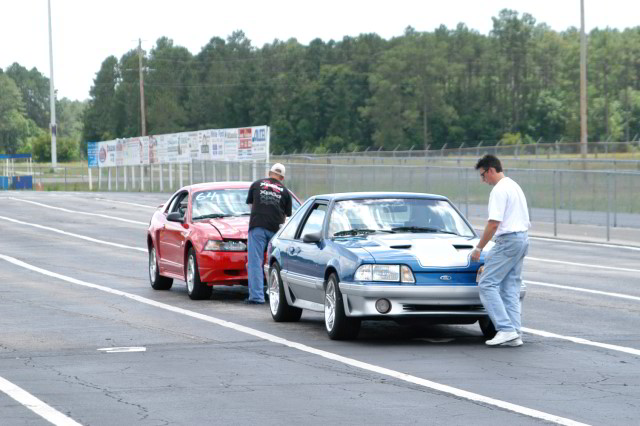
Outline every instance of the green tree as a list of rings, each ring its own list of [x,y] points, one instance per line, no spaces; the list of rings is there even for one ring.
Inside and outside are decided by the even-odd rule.
[[[21,93],[25,108],[26,116],[34,121],[40,128],[48,128],[50,121],[50,92],[49,79],[44,76],[35,68],[28,70],[16,62],[6,69],[6,74],[14,80]]]
[[[20,92],[14,81],[6,74],[0,74],[0,152],[8,154],[14,154],[18,152],[28,136],[30,132],[29,120],[25,117],[24,106]]]

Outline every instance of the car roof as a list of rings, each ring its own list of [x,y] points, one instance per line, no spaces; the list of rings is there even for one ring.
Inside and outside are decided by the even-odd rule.
[[[339,201],[354,199],[368,199],[377,198],[381,199],[388,198],[413,198],[439,200],[448,200],[448,198],[442,195],[422,193],[404,192],[347,192],[343,193],[337,193],[316,195],[312,198],[319,199]]]
[[[198,191],[206,190],[229,189],[247,189],[251,186],[252,182],[240,181],[231,181],[227,182],[208,182],[189,185],[182,188],[181,190],[189,190],[193,192]]]

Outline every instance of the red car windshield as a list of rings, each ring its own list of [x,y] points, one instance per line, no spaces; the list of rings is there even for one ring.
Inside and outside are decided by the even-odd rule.
[[[250,214],[250,207],[246,202],[248,192],[248,188],[242,189],[222,189],[196,192],[193,196],[192,220],[208,218],[248,215]]]

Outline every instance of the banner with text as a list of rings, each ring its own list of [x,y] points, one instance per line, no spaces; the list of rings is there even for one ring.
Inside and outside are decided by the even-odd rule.
[[[269,126],[264,126],[225,129],[215,129],[131,138],[97,142],[88,142],[87,147],[88,163],[90,168],[103,167],[144,165],[166,163],[187,163],[193,160],[248,161],[253,160],[266,160],[269,143]]]

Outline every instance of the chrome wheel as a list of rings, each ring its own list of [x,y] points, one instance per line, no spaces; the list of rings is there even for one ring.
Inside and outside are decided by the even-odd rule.
[[[194,281],[195,265],[195,261],[193,256],[189,256],[188,258],[187,271],[186,281],[188,293],[192,294],[194,290]]]
[[[155,248],[152,248],[150,253],[149,260],[149,274],[151,282],[154,282],[156,279],[157,267],[156,252]]]
[[[335,324],[336,302],[336,289],[334,280],[329,279],[327,282],[327,286],[325,294],[324,315],[325,313],[325,324],[327,331],[331,332],[333,329]]]
[[[271,268],[270,275],[268,292],[269,296],[269,302],[271,311],[274,316],[277,313],[280,302],[280,283],[278,275],[276,268]]]

